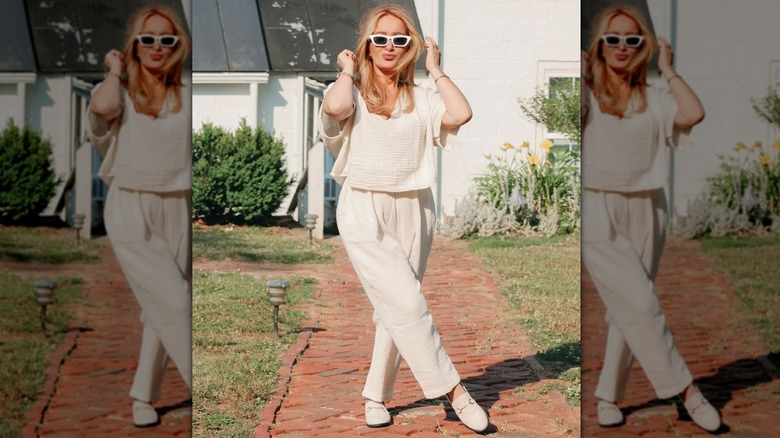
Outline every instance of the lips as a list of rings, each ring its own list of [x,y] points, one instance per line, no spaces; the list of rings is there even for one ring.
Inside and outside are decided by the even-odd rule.
[[[626,55],[615,55],[615,59],[619,61],[626,61],[629,57]]]
[[[154,61],[159,61],[163,59],[163,56],[161,55],[150,55],[150,58]]]
[[[383,57],[386,61],[391,61],[395,59],[395,55],[392,55],[384,54]]]

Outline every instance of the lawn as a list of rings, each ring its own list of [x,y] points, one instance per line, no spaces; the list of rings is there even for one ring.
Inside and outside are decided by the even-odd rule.
[[[10,227],[0,226],[0,261],[29,262],[34,262],[54,264],[71,263],[96,263],[99,259],[99,246],[93,242],[86,240],[76,241],[76,231],[48,228]]]
[[[741,237],[728,236],[716,238],[709,238],[702,241],[702,248],[716,258],[716,263],[727,277],[735,293],[740,299],[750,322],[756,327],[766,348],[775,354],[771,356],[776,366],[780,366],[780,268],[780,236],[754,237]]]
[[[577,407],[580,403],[581,312],[580,291],[580,235],[559,235],[549,238],[509,238],[495,237],[474,239],[469,244],[470,249],[482,258],[484,264],[495,276],[510,304],[516,311],[516,320],[523,325],[533,346],[538,352],[536,356],[550,377],[557,378],[563,383],[554,383],[549,389],[558,390],[565,395],[570,405]]]
[[[307,316],[303,309],[313,296],[317,286],[316,280],[300,276],[286,279],[291,283],[284,305],[280,307],[279,336],[274,333],[272,313],[273,308],[268,301],[266,278],[258,278],[238,272],[220,273],[195,271],[193,275],[193,437],[251,437],[258,420],[258,413],[269,401],[275,390],[282,359],[295,341]],[[193,253],[200,257],[260,262],[311,263],[323,263],[330,260],[331,247],[316,240],[312,245],[302,234],[251,227],[212,227],[194,230]]]
[[[299,263],[326,263],[331,261],[331,248],[326,244],[320,241],[309,242],[296,233],[288,233],[284,234],[267,228],[244,226],[205,226],[195,224],[193,228],[193,258],[201,257],[213,260],[220,260],[229,259],[237,261],[254,262],[268,262],[294,264]]]

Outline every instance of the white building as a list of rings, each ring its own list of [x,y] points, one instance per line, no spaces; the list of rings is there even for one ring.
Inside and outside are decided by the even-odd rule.
[[[305,213],[314,213],[328,222],[333,221],[337,187],[327,176],[332,157],[316,144],[316,113],[326,81],[336,79],[336,53],[346,48],[354,49],[360,10],[370,8],[371,2],[333,2],[324,10],[321,2],[297,2],[293,9],[274,8],[279,2],[259,1],[259,10],[252,0],[226,14],[213,0],[209,10],[200,10],[201,2],[194,9],[193,125],[196,130],[207,120],[233,130],[244,116],[250,125],[258,125],[284,139],[287,147],[288,170],[299,179],[309,170],[307,193],[300,202],[291,195],[280,210],[282,214],[293,204],[293,214],[301,220]],[[523,139],[536,143],[551,135],[523,117],[517,99],[529,97],[553,77],[579,77],[579,39],[580,2],[575,0],[487,0],[478,2],[465,0],[409,0],[403,3],[414,8],[423,34],[432,36],[438,41],[443,53],[442,66],[470,101],[474,111],[473,120],[460,129],[458,149],[439,154],[440,178],[435,190],[440,216],[452,215],[456,201],[466,195],[473,177],[484,172],[487,162],[483,154],[496,153],[504,142],[520,143]],[[265,48],[241,42],[242,33],[235,29],[241,29],[249,35],[265,36]],[[434,88],[423,69],[416,74],[417,81]],[[252,14],[259,14],[264,32],[251,22]],[[257,60],[267,53],[270,62],[266,66]],[[206,36],[210,46],[198,46],[200,38]],[[250,60],[246,55],[247,50],[256,56]],[[320,219],[318,234],[322,235],[322,223]],[[219,16],[219,27],[212,22]]]

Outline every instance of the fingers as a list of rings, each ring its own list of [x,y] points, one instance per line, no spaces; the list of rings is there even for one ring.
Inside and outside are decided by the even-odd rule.
[[[427,43],[424,45],[429,48],[434,48],[438,49],[438,46],[436,42],[432,37],[428,36],[426,39]]]

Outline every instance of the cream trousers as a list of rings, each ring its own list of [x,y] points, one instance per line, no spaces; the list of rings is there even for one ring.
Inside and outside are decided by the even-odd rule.
[[[375,401],[385,401],[391,399],[401,357],[406,361],[427,398],[434,398],[444,395],[457,385],[460,378],[444,348],[421,290],[421,284],[432,242],[435,222],[431,189],[393,193],[369,191],[350,188],[348,177],[340,194],[337,214],[339,231],[348,256],[374,309],[373,319],[376,326],[375,340],[371,364],[362,396]]]
[[[607,310],[608,337],[603,366],[595,396],[608,401],[617,401],[625,398],[626,385],[634,357],[638,360],[660,399],[680,394],[692,381],[692,376],[677,350],[654,291],[654,282],[664,243],[667,220],[666,202],[663,189],[631,193],[605,192],[585,189],[582,193],[583,217],[583,261]]]
[[[190,191],[160,193],[133,191],[111,186],[107,198],[104,215],[107,232],[118,261],[141,308],[141,320],[143,327],[142,344],[134,382],[130,394],[134,398],[145,401],[151,401],[159,398],[160,387],[169,356],[173,360],[186,383],[191,389],[192,371],[191,344],[191,306],[190,283],[191,258]]]

